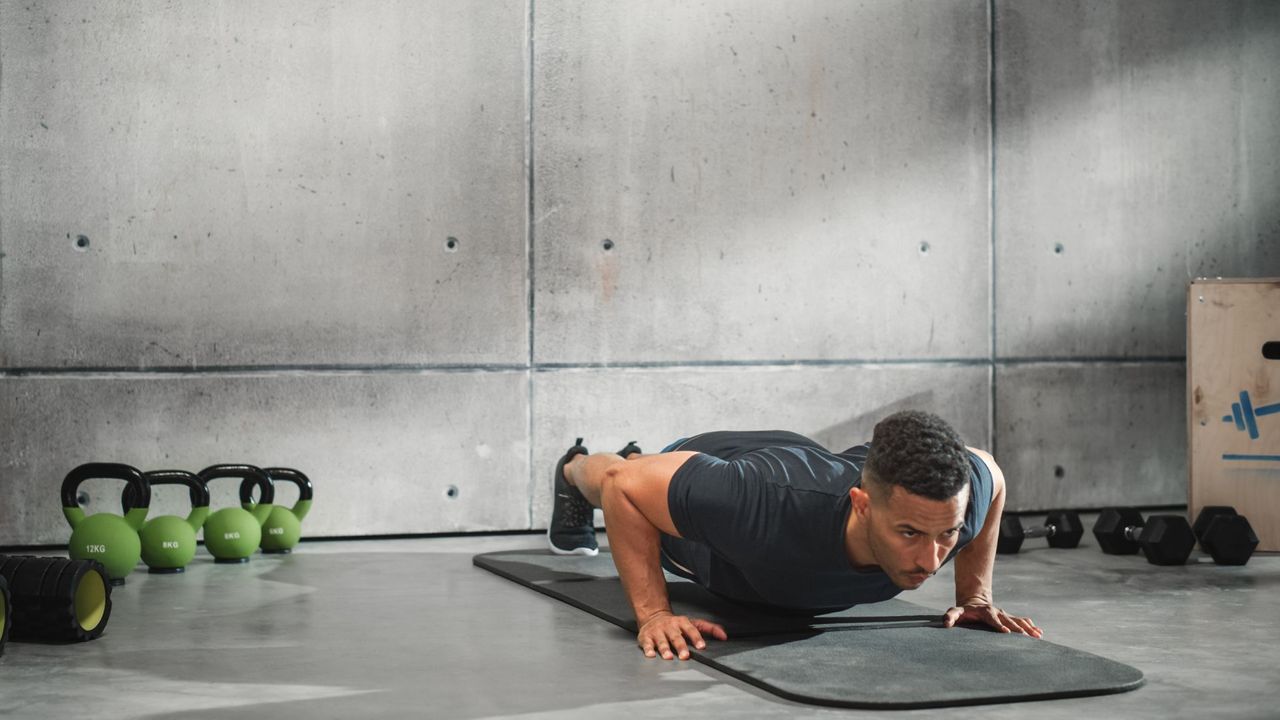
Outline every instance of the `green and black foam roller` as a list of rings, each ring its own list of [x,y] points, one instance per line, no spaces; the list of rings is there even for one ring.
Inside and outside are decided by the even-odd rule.
[[[111,586],[105,566],[97,561],[47,557],[19,556],[0,556],[0,575],[9,586],[8,606],[11,614],[5,625],[14,640],[32,640],[82,642],[96,638],[105,630],[111,611]]]

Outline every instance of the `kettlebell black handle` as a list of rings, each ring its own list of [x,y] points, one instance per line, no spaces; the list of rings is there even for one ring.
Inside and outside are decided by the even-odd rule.
[[[313,499],[313,487],[309,478],[302,472],[292,468],[273,467],[263,469],[273,482],[280,480],[291,482],[299,488],[299,501],[308,501]],[[254,502],[252,495],[252,482],[246,478],[240,485],[240,499],[242,503],[250,503]]]
[[[132,492],[136,502],[133,508],[149,508],[151,497],[150,487],[142,472],[130,465],[119,463],[87,463],[76,467],[66,475],[61,487],[61,499],[64,508],[78,508],[77,490],[84,481],[95,478],[100,478],[124,480],[127,484],[126,492]]]
[[[243,464],[219,464],[205,468],[198,473],[199,478],[207,483],[212,479],[225,478],[239,478],[243,479],[242,488],[245,483],[258,485],[260,492],[259,504],[274,504],[274,490],[271,479],[265,471],[255,466]]]
[[[208,507],[210,503],[210,496],[206,483],[196,475],[184,470],[159,470],[142,473],[150,485],[183,485],[188,488],[192,508]],[[121,503],[123,511],[127,512],[134,507],[134,492],[131,486],[127,486],[122,495]]]

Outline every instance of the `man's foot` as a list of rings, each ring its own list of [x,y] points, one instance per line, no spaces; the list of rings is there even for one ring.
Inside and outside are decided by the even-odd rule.
[[[594,556],[598,554],[598,548],[593,521],[593,508],[577,488],[568,483],[564,475],[564,467],[576,455],[585,455],[589,452],[582,445],[582,438],[578,438],[575,445],[567,451],[558,462],[553,479],[553,511],[548,533],[549,544],[553,553],[564,555],[579,555]]]
[[[637,445],[635,441],[630,441],[624,448],[617,453],[620,456],[624,459],[628,459],[629,456],[635,454],[642,454],[641,448]]]

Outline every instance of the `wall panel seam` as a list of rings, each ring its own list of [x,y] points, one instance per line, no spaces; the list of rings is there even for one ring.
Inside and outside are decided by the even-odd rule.
[[[996,365],[997,361],[997,285],[996,265],[997,261],[996,240],[997,227],[996,218],[997,203],[996,186],[996,143],[997,121],[996,70],[997,65],[996,24],[996,0],[987,0],[988,24],[988,102],[989,204],[988,208],[989,252],[990,369],[989,379],[990,401],[988,417],[990,450],[993,456],[997,454],[997,414],[998,410]]]
[[[535,42],[534,29],[535,13],[534,0],[527,0],[526,29],[528,71],[526,75],[526,179],[527,183],[526,228],[526,244],[528,268],[526,280],[528,317],[527,342],[527,362],[529,370],[534,367],[535,330],[534,305],[536,297],[535,274],[536,267],[534,250],[535,234],[535,223],[534,126]],[[533,528],[534,500],[537,487],[533,443],[535,389],[532,374],[530,371],[527,377],[528,388],[527,425],[528,465],[527,494],[527,527]]]
[[[5,340],[3,328],[4,286],[4,269],[5,261],[3,229],[3,222],[0,220],[0,363],[5,356]],[[3,103],[4,75],[3,48],[0,48],[0,108],[4,107]],[[3,179],[0,177],[0,200],[4,197]],[[0,23],[3,23],[2,10],[0,10]],[[0,125],[0,133],[7,129]]]
[[[598,370],[602,369],[633,370],[731,368],[829,368],[880,366],[980,366],[993,368],[1035,365],[1086,364],[1156,364],[1185,363],[1185,356],[1041,356],[1043,357],[969,358],[822,359],[777,361],[773,360],[647,361],[626,362],[506,364],[472,365],[428,364],[369,366],[344,365],[296,366],[233,366],[198,368],[180,367],[133,368],[117,367],[57,368],[14,368],[0,371],[0,378],[49,377],[89,378],[166,376],[171,377],[188,377],[234,375],[291,376],[426,374],[431,373],[460,373],[549,372],[571,370]]]

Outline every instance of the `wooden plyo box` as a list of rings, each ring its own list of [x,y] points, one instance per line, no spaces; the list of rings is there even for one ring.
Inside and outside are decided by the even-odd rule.
[[[1280,551],[1280,278],[1263,279],[1198,279],[1189,284],[1187,350],[1189,458],[1189,508],[1192,519],[1205,505],[1231,505],[1248,518],[1260,541],[1258,551]]]

